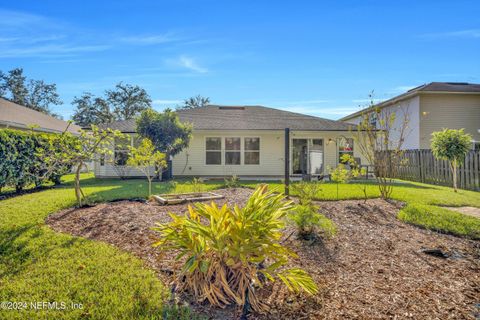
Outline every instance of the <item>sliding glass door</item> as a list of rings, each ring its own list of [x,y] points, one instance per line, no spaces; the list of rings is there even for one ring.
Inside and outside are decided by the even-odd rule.
[[[318,175],[323,174],[324,169],[323,156],[324,149],[323,148],[323,139],[309,139],[306,138],[302,139],[292,139],[292,174],[300,175],[304,175],[308,174],[313,175]]]

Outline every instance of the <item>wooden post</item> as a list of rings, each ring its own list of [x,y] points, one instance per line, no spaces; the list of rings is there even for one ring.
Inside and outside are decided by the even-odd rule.
[[[285,144],[284,142],[285,148],[285,162],[284,160],[285,166],[285,178],[284,176],[285,184],[285,195],[289,197],[289,193],[290,173],[290,152],[289,154],[290,146],[290,130],[289,128],[285,128]]]

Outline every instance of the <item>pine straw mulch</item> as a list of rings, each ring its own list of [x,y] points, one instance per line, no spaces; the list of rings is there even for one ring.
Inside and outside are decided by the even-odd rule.
[[[289,294],[281,284],[269,285],[258,292],[262,299],[270,305],[270,310],[263,315],[254,313],[248,318],[257,319],[436,319],[474,319],[480,316],[480,242],[437,233],[402,223],[395,218],[399,205],[378,199],[366,201],[351,201],[319,202],[322,212],[337,224],[338,232],[334,239],[309,242],[299,240],[293,235],[283,243],[298,253],[300,258],[291,265],[301,267],[311,274],[319,286],[321,292],[313,297]],[[154,204],[126,201],[99,204],[89,208],[63,210],[49,217],[46,222],[55,230],[91,239],[103,241],[130,252],[143,259],[149,267],[153,268],[164,283],[171,284],[171,271],[175,269],[172,253],[162,255],[151,246],[157,235],[150,228],[157,222],[166,222],[170,220],[167,212],[185,212],[186,205],[159,206]],[[190,304],[194,310],[208,315],[213,319],[238,319],[240,312],[238,308],[219,309],[193,302],[192,297],[182,293],[180,299]],[[216,190],[226,197],[217,203],[243,204],[253,191],[247,189]],[[425,254],[422,249],[441,249],[449,258],[441,258]],[[285,239],[296,229],[290,225],[285,231]]]

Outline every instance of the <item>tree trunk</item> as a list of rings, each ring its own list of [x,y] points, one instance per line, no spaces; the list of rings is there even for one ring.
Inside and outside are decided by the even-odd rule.
[[[82,192],[80,186],[80,172],[83,164],[82,163],[78,165],[75,174],[75,193],[78,205],[80,208],[82,205]]]
[[[458,161],[454,160],[452,166],[453,164],[453,184],[454,192],[457,192],[457,162]]]
[[[152,192],[152,179],[150,178],[146,179],[148,180],[148,197],[150,197]]]

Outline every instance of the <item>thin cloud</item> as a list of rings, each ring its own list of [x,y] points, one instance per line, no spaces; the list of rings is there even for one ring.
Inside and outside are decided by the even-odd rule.
[[[431,33],[420,35],[421,38],[431,39],[444,38],[480,38],[480,29],[465,29],[467,30],[451,31],[449,32]]]
[[[49,45],[35,46],[20,48],[14,48],[4,49],[0,50],[0,58],[21,57],[48,57],[69,56],[87,52],[94,52],[103,51],[109,49],[110,47],[106,45],[77,45],[55,44],[51,44]]]
[[[373,99],[353,99],[352,102],[357,103],[369,103],[373,101],[375,103],[383,101],[385,99],[375,98]]]
[[[137,45],[151,45],[169,43],[174,42],[180,40],[170,33],[165,33],[167,34],[153,35],[132,36],[124,37],[120,38],[120,41],[130,44]]]
[[[184,55],[182,55],[177,58],[173,60],[167,60],[167,63],[173,66],[180,67],[193,71],[197,73],[207,73],[208,69],[202,66],[200,66],[194,58]]]

